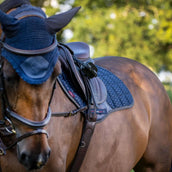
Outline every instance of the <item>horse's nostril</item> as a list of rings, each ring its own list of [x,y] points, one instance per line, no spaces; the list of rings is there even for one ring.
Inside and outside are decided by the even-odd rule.
[[[51,153],[51,149],[49,149],[47,156],[47,160],[49,158]]]
[[[27,162],[29,159],[28,155],[24,152],[23,152],[20,157],[20,161],[23,162]]]
[[[28,169],[31,170],[35,169],[39,169],[43,166],[44,166],[47,161],[49,158],[51,151],[50,149],[46,149],[48,150],[43,153],[38,154],[31,152],[30,153],[26,151],[20,153],[19,159],[22,164]]]
[[[36,168],[38,169],[42,167],[44,165],[44,161],[41,155],[37,162],[36,166],[38,166]]]

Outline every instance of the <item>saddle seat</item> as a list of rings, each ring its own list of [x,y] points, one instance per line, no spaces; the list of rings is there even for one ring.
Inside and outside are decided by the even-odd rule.
[[[83,42],[71,42],[66,44],[74,53],[75,57],[82,61],[84,61],[90,58],[90,50],[89,45]]]

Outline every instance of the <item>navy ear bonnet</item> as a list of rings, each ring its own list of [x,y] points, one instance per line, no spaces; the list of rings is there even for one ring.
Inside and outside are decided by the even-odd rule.
[[[5,39],[4,43],[8,44],[8,45],[17,49],[26,50],[38,50],[43,49],[52,45],[56,41],[55,34],[51,34],[47,29],[46,21],[45,20],[46,16],[44,12],[39,8],[31,6],[32,5],[25,4],[15,10],[11,12],[7,15],[4,13],[0,14],[0,22],[2,26],[3,31],[5,35]],[[42,54],[32,55],[23,55],[16,53],[11,52],[4,48],[2,50],[2,56],[6,58],[11,64],[15,70],[19,75],[22,79],[30,84],[40,84],[44,82],[49,78],[53,71],[56,63],[58,59],[59,53],[57,46],[50,51],[51,52],[46,52]],[[27,14],[28,13],[27,17],[22,18],[23,13]],[[29,12],[32,11],[32,13]]]

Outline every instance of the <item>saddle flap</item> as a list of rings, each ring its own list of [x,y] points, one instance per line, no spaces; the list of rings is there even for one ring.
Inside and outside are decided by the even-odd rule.
[[[95,78],[90,79],[90,84],[94,99],[97,105],[98,103],[98,105],[104,103],[106,101],[107,97],[107,91],[105,86],[101,79],[99,77],[95,77]]]
[[[59,46],[60,54],[59,59],[61,63],[63,72],[69,73],[67,74],[70,75],[70,79],[71,78],[73,83],[76,83],[73,85],[76,85],[80,87],[84,94],[85,95],[86,95],[85,86],[83,82],[79,72],[76,65],[75,65],[72,55],[68,49],[64,46],[62,44]]]

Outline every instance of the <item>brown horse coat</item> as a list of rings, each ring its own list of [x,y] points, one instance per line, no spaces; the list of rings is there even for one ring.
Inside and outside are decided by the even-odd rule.
[[[135,167],[135,172],[167,172],[170,170],[172,151],[172,107],[167,94],[162,85],[155,75],[148,69],[144,66],[132,60],[119,57],[106,57],[102,58],[96,59],[96,63],[116,74],[127,86],[133,95],[134,101],[134,105],[132,108],[115,112],[110,115],[102,122],[97,124],[85,158],[80,170],[82,172],[102,172],[106,171],[111,172],[130,172],[131,169]],[[48,144],[51,149],[51,154],[49,159],[45,166],[35,171],[45,172],[49,171],[54,172],[63,172],[68,170],[73,159],[78,146],[81,134],[83,122],[83,117],[79,114],[75,116],[68,118],[61,117],[57,118],[53,117],[50,122],[45,128],[48,132],[50,136],[48,142],[45,136],[41,135],[37,135],[27,138],[19,143],[18,146],[21,149],[25,149],[32,152],[39,149],[42,151],[47,150]],[[29,119],[36,120],[36,116],[40,113],[35,109],[41,109],[40,115],[43,116],[37,118],[43,118],[47,108],[47,98],[51,94],[52,82],[55,76],[57,76],[60,70],[60,65],[56,65],[56,69],[51,78],[43,84],[36,87],[33,85],[26,84],[25,82],[18,78],[18,89],[13,97],[15,97],[18,92],[30,100],[26,102],[22,97],[18,97],[18,102],[16,105],[16,111]],[[21,172],[28,171],[18,161],[15,148],[11,150],[7,151],[7,155],[0,157],[0,163],[2,172]],[[57,87],[51,104],[51,108],[53,112],[65,112],[76,108],[72,103],[71,104],[57,83]],[[9,88],[7,94],[10,102],[13,104],[15,100],[10,96],[13,91],[13,88]],[[29,128],[22,126],[18,126],[16,121],[16,126],[20,132],[26,132],[30,130]],[[4,68],[7,74],[11,70],[14,72],[8,62],[5,62]],[[33,104],[36,100],[35,93],[40,96],[39,103]],[[23,109],[20,105],[28,104]],[[24,85],[24,90],[20,90]],[[29,90],[29,94],[25,90]],[[44,92],[46,89],[46,95]],[[20,112],[17,111],[20,108]]]

